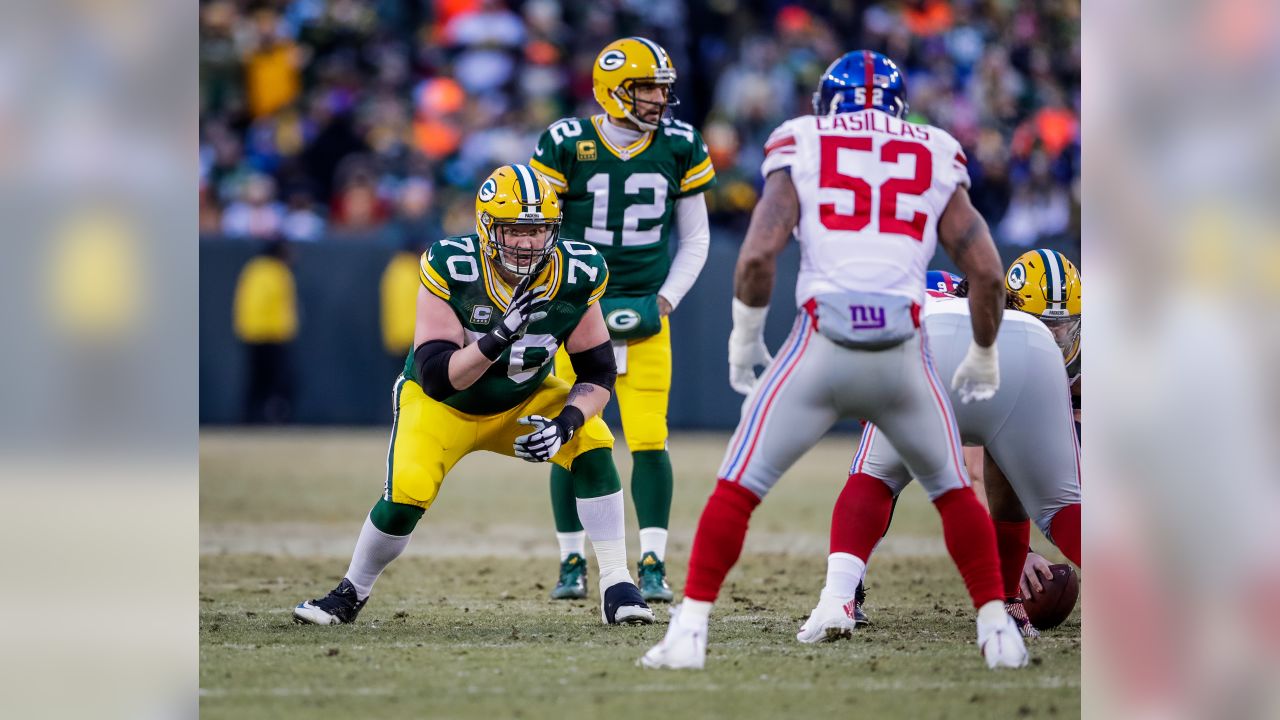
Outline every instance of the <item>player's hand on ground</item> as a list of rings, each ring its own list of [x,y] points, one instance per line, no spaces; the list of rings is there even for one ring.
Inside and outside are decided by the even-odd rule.
[[[518,419],[518,423],[536,428],[531,432],[515,439],[514,450],[516,456],[531,462],[545,462],[554,457],[564,443],[571,439],[574,431],[568,424],[539,415],[529,415]]]
[[[1028,552],[1024,565],[1020,586],[1022,598],[1031,598],[1033,591],[1037,594],[1043,592],[1043,587],[1040,581],[1042,577],[1046,581],[1052,579],[1053,575],[1050,565],[1044,557],[1034,552]]]
[[[530,287],[533,276],[527,276],[520,281],[513,290],[512,295],[513,300],[492,334],[507,347],[513,344],[525,334],[530,323],[538,321],[547,315],[539,309],[548,301],[537,296],[546,288],[542,286]]]
[[[967,404],[973,401],[981,401],[991,399],[998,389],[1000,383],[997,351],[994,345],[984,348],[972,342],[965,356],[955,373],[951,383],[951,389],[958,391],[962,403]]]
[[[749,395],[758,381],[755,366],[767,366],[774,360],[769,352],[762,335],[747,337],[736,328],[731,332],[729,340],[729,379],[731,387],[740,394]]]

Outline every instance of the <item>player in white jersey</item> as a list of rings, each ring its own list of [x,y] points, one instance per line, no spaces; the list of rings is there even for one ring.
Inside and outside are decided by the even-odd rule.
[[[992,521],[970,489],[961,461],[961,444],[946,389],[936,374],[919,321],[926,265],[939,242],[971,281],[973,341],[951,381],[964,402],[989,399],[1000,386],[995,345],[1003,304],[1002,267],[985,223],[969,202],[964,156],[957,142],[939,128],[905,122],[904,83],[896,64],[878,53],[860,51],[845,55],[828,68],[814,97],[815,114],[786,122],[770,138],[762,171],[767,180],[737,263],[729,353],[731,385],[749,396],[695,535],[683,603],[674,613],[666,638],[640,658],[645,667],[701,668],[705,661],[708,616],[724,579],[741,552],[751,514],[782,474],[841,417],[858,417],[877,423],[924,486],[953,488],[936,498],[948,546],[978,611],[978,641],[989,667],[1020,667],[1028,661],[1022,639],[1003,604]],[[798,317],[776,361],[769,358],[762,331],[779,254],[795,229],[804,258],[797,286]],[[852,594],[865,568],[862,560],[851,558],[839,571]],[[758,380],[753,372],[756,364],[769,365]]]
[[[957,426],[963,443],[984,446],[988,466],[1001,470],[1013,489],[1009,494],[1019,513],[1030,513],[1040,530],[1079,566],[1080,509],[1079,448],[1075,435],[1067,380],[1054,334],[1035,316],[1013,309],[1005,310],[998,338],[1001,386],[990,402],[955,405]],[[845,486],[833,509],[829,568],[839,568],[847,556],[867,559],[886,530],[894,500],[913,477],[895,448],[874,425],[867,424]],[[955,296],[930,291],[923,319],[938,368],[944,374],[957,368],[972,340],[968,302]],[[849,636],[856,623],[852,611],[855,597],[829,585],[796,637],[803,642],[820,642]],[[1021,557],[1004,568],[1003,590],[1006,599],[1015,598],[1027,547],[1025,535],[1021,540]],[[1007,607],[1026,637],[1038,636],[1018,601]],[[926,487],[931,500],[960,485]],[[1009,306],[1016,309],[1021,300],[1010,292]]]

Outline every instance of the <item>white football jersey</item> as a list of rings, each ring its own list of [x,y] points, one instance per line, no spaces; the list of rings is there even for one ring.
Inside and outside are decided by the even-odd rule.
[[[958,142],[945,131],[929,125],[905,122],[881,111],[872,109],[829,116],[804,116],[782,123],[766,142],[762,174],[767,176],[775,170],[788,169],[799,198],[800,214],[796,234],[801,246],[802,260],[796,289],[798,305],[820,293],[844,290],[880,292],[903,295],[923,304],[925,272],[937,245],[937,222],[958,186],[969,187],[965,156]]]
[[[936,315],[961,315],[967,317],[971,315],[969,302],[968,298],[958,298],[951,295],[929,291],[924,304],[923,317],[927,318]],[[1052,341],[1052,334],[1044,324],[1035,316],[1025,312],[1005,308],[1002,323],[1019,323],[1028,325],[1032,332],[1044,334]]]

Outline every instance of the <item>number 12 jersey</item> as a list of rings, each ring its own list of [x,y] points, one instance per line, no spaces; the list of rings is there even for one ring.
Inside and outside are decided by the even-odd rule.
[[[797,234],[803,256],[796,289],[798,306],[815,295],[842,290],[881,292],[905,296],[924,304],[924,274],[937,246],[937,223],[957,187],[969,187],[967,161],[959,143],[945,131],[929,125],[906,122],[881,111],[872,109],[828,116],[804,116],[787,121],[772,133],[766,144],[762,173],[765,177],[777,170],[788,169],[799,199],[800,217]]]

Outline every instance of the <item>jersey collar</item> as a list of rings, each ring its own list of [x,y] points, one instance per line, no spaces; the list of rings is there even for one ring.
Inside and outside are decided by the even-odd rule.
[[[485,291],[490,300],[504,313],[509,307],[512,299],[512,286],[508,285],[494,266],[494,262],[486,256],[481,264]],[[560,286],[562,261],[561,248],[557,245],[543,269],[533,283],[535,287],[541,285],[547,288],[540,296],[549,300],[554,298]]]
[[[617,157],[625,161],[637,156],[649,147],[653,140],[654,132],[650,131],[643,133],[639,139],[625,147],[618,147],[609,141],[603,124],[607,122],[605,114],[592,116],[591,120],[595,127],[596,133],[600,140],[602,145]]]

